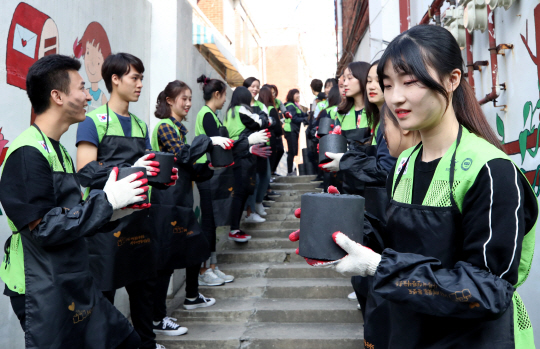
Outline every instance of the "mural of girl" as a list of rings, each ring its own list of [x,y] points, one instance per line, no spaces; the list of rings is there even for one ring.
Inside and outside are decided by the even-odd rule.
[[[98,83],[102,80],[101,68],[104,61],[111,53],[111,48],[107,34],[102,25],[97,22],[91,22],[87,27],[81,39],[76,39],[73,46],[74,55],[77,59],[84,55],[84,65],[88,79],[91,87],[87,89],[93,99],[89,103],[87,112],[90,112],[99,107],[107,102],[107,98],[103,91],[98,87]]]

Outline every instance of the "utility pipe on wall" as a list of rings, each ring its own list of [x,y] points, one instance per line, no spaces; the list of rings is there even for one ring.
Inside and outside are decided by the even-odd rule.
[[[431,16],[432,12],[435,16],[435,20],[440,24],[440,9],[442,6],[445,0],[434,0],[432,4],[422,19],[419,23],[420,24],[428,24],[432,15]]]
[[[497,80],[498,66],[497,47],[495,35],[495,23],[494,12],[487,6],[488,16],[488,22],[489,44],[490,57],[491,63],[492,85],[492,91],[488,94],[481,100],[478,102],[482,105],[487,103],[491,101],[495,101],[498,96],[497,89]]]
[[[472,49],[472,35],[467,29],[466,32],[466,49],[467,57],[468,77],[468,81],[470,86],[474,89],[475,84],[474,83],[474,65]]]
[[[338,54],[338,61],[340,60],[343,54],[343,28],[342,7],[342,0],[337,0],[337,32]]]

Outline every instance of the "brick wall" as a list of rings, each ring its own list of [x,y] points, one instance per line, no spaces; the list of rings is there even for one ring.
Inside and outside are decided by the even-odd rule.
[[[223,19],[224,21],[223,12],[223,0],[201,0],[198,2],[198,6],[207,17],[218,30],[218,31],[223,34],[224,30]]]
[[[342,0],[342,9],[343,31],[343,45],[344,48],[351,33],[356,13],[358,9],[361,5],[364,0]]]
[[[267,80],[269,84],[274,84],[278,87],[279,93],[278,98],[284,103],[289,90],[293,88],[299,88],[298,55],[298,47],[295,45],[287,45],[285,46],[271,46],[266,48],[266,58]]]

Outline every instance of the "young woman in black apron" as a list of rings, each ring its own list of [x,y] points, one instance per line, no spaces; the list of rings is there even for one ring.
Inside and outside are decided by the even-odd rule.
[[[247,199],[249,195],[253,194],[256,182],[256,163],[257,157],[265,158],[269,157],[271,153],[270,148],[265,145],[269,138],[269,133],[266,128],[264,121],[259,114],[253,113],[249,105],[251,101],[252,96],[246,87],[237,87],[234,92],[229,106],[223,122],[228,131],[229,137],[235,141],[233,149],[235,164],[233,168],[234,173],[233,200],[231,207],[231,230],[229,234],[229,239],[238,242],[247,242],[252,238],[240,230],[240,222],[242,213]]]
[[[374,276],[368,294],[364,331],[366,347],[383,348],[534,348],[532,329],[525,307],[516,289],[526,281],[531,266],[538,209],[537,199],[524,175],[502,150],[500,143],[487,121],[476,99],[474,92],[463,77],[463,61],[459,45],[446,29],[436,26],[415,26],[394,39],[383,54],[378,69],[386,102],[404,130],[419,130],[422,143],[403,152],[388,180],[388,189],[391,200],[387,210],[387,227],[381,235],[385,250],[380,254],[350,240],[343,233],[335,232],[334,239],[349,254],[335,266],[339,272]]]
[[[212,306],[216,299],[204,297],[198,290],[198,277],[201,263],[210,256],[210,247],[208,238],[201,229],[193,210],[194,201],[192,181],[205,181],[212,177],[212,171],[208,167],[208,163],[194,163],[216,144],[225,147],[232,147],[232,140],[222,137],[209,137],[205,135],[196,136],[190,144],[187,143],[187,130],[183,124],[191,107],[191,89],[183,82],[176,80],[169,83],[157,97],[155,116],[161,120],[156,126],[152,134],[152,149],[175,154],[175,165],[178,169],[178,179],[176,185],[171,188],[153,186],[151,193],[151,203],[150,216],[157,234],[157,260],[158,276],[154,293],[154,333],[172,336],[185,334],[188,329],[176,323],[177,319],[167,317],[166,301],[171,275],[175,269],[186,269],[186,296],[184,307],[188,309]]]
[[[231,165],[230,167],[214,169],[212,178],[207,181],[196,181],[200,196],[202,228],[210,243],[210,257],[204,261],[200,269],[199,284],[206,286],[218,286],[234,281],[234,276],[224,274],[217,266],[217,258],[216,245],[217,241],[216,230],[218,226],[229,226],[230,213],[232,198],[232,188],[234,184],[234,173]],[[216,114],[218,110],[222,110],[226,100],[227,85],[219,79],[210,79],[203,75],[196,80],[202,87],[205,104],[197,114],[195,136],[204,135],[211,137],[229,137],[228,132]],[[203,156],[197,160],[200,166],[208,166],[209,158]]]
[[[288,175],[297,175],[293,171],[294,158],[298,153],[298,143],[300,128],[300,124],[307,122],[307,114],[300,109],[296,104],[300,102],[300,93],[298,89],[291,89],[287,95],[285,105],[287,112],[290,117],[286,117],[284,126],[285,138],[287,142],[287,167]]]
[[[283,131],[282,120],[283,118],[282,113],[286,110],[284,106],[280,101],[279,103],[277,98],[278,94],[278,88],[274,85],[265,84],[263,87],[267,87],[271,89],[277,116],[276,122],[272,124],[269,128],[271,132],[270,143],[272,153],[269,159],[270,161],[271,174],[273,175],[277,174],[275,172],[284,153],[283,140]],[[275,195],[275,193],[269,188],[269,195]]]

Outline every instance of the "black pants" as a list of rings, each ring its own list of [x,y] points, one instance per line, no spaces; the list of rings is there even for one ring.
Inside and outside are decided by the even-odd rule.
[[[293,167],[294,157],[297,155],[298,151],[298,143],[299,133],[294,131],[290,132],[285,132],[285,137],[287,141],[288,148],[287,165],[288,169],[288,173],[291,173],[293,171]]]
[[[153,313],[153,295],[156,284],[156,278],[138,281],[137,281],[125,286],[127,292],[129,296],[130,307],[132,322],[135,329],[142,340],[141,349],[155,349],[156,346],[155,335],[153,331],[152,317]],[[114,305],[114,298],[116,290],[112,291],[104,291],[103,295]]]
[[[19,320],[23,331],[27,330],[25,329],[25,295],[19,295],[10,297],[11,306],[15,314]],[[140,337],[134,329],[130,334],[116,349],[136,349],[140,347],[141,341]]]
[[[203,232],[208,239],[210,243],[210,252],[216,252],[216,226],[214,216],[212,200],[212,196],[211,192],[210,185],[198,185],[200,196],[200,202],[202,218],[201,221],[201,227]]]
[[[153,295],[154,310],[153,311],[153,321],[158,322],[167,316],[167,311],[166,300],[171,276],[175,270],[162,270],[158,272],[156,284]],[[186,298],[197,298],[199,293],[198,288],[198,277],[200,269],[200,265],[199,264],[186,268]]]
[[[237,166],[233,168],[234,173],[234,177],[233,196],[231,210],[231,224],[230,228],[232,230],[239,230],[241,216],[245,206],[247,200],[249,195],[245,188],[242,178],[242,170],[241,166]]]
[[[278,137],[273,137],[273,140],[271,140],[272,153],[270,156],[270,158],[271,174],[276,173],[275,172],[284,153],[283,141],[281,136],[276,136]]]

